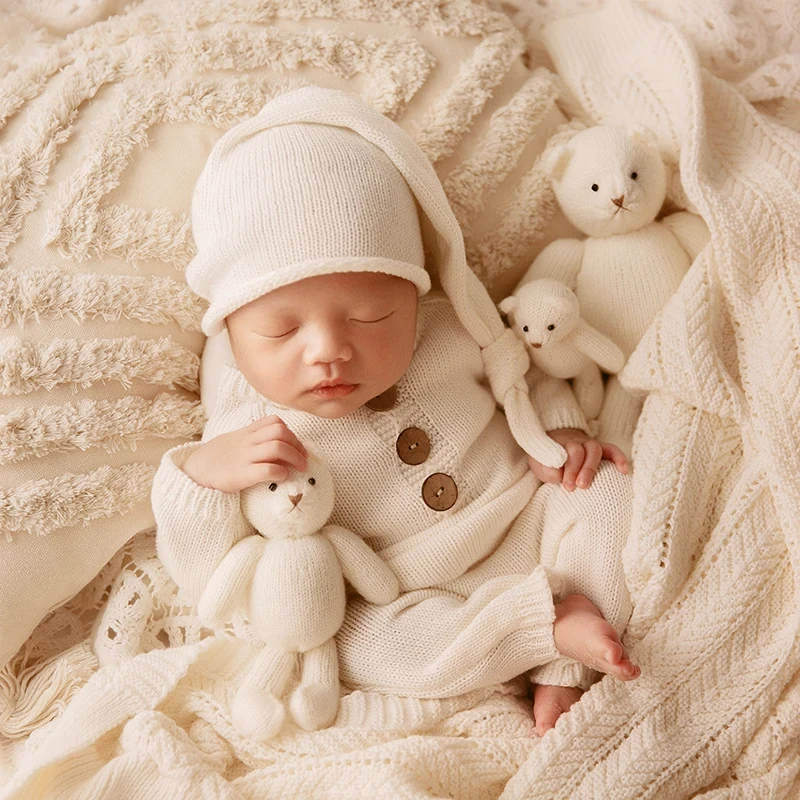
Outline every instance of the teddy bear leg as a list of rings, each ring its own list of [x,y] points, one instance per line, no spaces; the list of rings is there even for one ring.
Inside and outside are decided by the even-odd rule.
[[[605,396],[599,418],[599,439],[615,444],[623,450],[630,461],[631,457],[633,437],[643,401],[623,388],[616,376],[611,376],[605,388]]]
[[[321,729],[332,724],[337,714],[340,694],[338,657],[335,640],[332,638],[321,645],[303,654],[302,677],[290,700],[290,711],[297,724],[305,730],[310,731]]]
[[[266,741],[278,733],[283,723],[285,714],[283,705],[280,698],[294,669],[296,654],[266,645],[260,651],[235,696],[231,708],[233,724],[242,735],[257,741]]]
[[[602,376],[598,367],[594,362],[587,361],[585,365],[573,380],[573,388],[580,407],[587,421],[596,419],[601,409],[604,390]]]

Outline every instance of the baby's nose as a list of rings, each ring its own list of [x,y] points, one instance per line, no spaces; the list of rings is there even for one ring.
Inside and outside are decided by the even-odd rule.
[[[303,496],[302,492],[301,494],[291,495],[290,494],[289,499],[292,503],[295,508],[299,503]]]
[[[349,361],[353,355],[353,349],[347,337],[335,332],[325,332],[325,334],[316,336],[306,349],[305,356],[305,361],[307,365],[324,364],[331,364],[336,362]]]

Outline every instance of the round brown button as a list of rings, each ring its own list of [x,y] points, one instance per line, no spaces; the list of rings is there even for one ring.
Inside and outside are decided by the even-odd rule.
[[[401,432],[396,442],[396,448],[399,458],[405,463],[411,465],[418,465],[423,463],[428,457],[430,453],[430,441],[426,433],[421,429],[414,427],[409,427]]]
[[[458,491],[455,481],[448,475],[444,473],[434,473],[425,480],[422,486],[422,496],[425,503],[428,507],[435,511],[445,511],[451,508],[456,502],[458,495]]]
[[[395,406],[397,401],[397,387],[394,385],[370,400],[365,405],[371,410],[380,412],[389,410]]]

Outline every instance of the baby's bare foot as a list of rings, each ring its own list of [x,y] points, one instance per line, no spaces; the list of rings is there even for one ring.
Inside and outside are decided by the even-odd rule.
[[[609,674],[621,680],[633,680],[639,676],[640,670],[629,658],[615,631],[604,618],[595,605],[585,596],[576,594],[567,597],[555,605],[556,619],[554,625],[554,637],[556,649],[562,654],[572,658],[595,670]]]
[[[558,718],[580,699],[583,691],[576,687],[565,687],[541,684],[533,687],[533,711],[536,733],[541,737],[549,730],[554,727]]]

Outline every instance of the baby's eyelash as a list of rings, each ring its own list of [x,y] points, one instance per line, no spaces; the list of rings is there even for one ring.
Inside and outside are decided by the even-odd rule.
[[[263,334],[256,332],[256,336],[257,335],[263,338],[274,340],[281,339],[286,337],[298,330],[296,327],[282,334],[278,335],[271,335]]]
[[[355,318],[351,318],[350,322],[355,322],[367,324],[376,323],[384,320],[388,318],[394,314],[394,310],[379,318],[370,320],[364,320]]]

